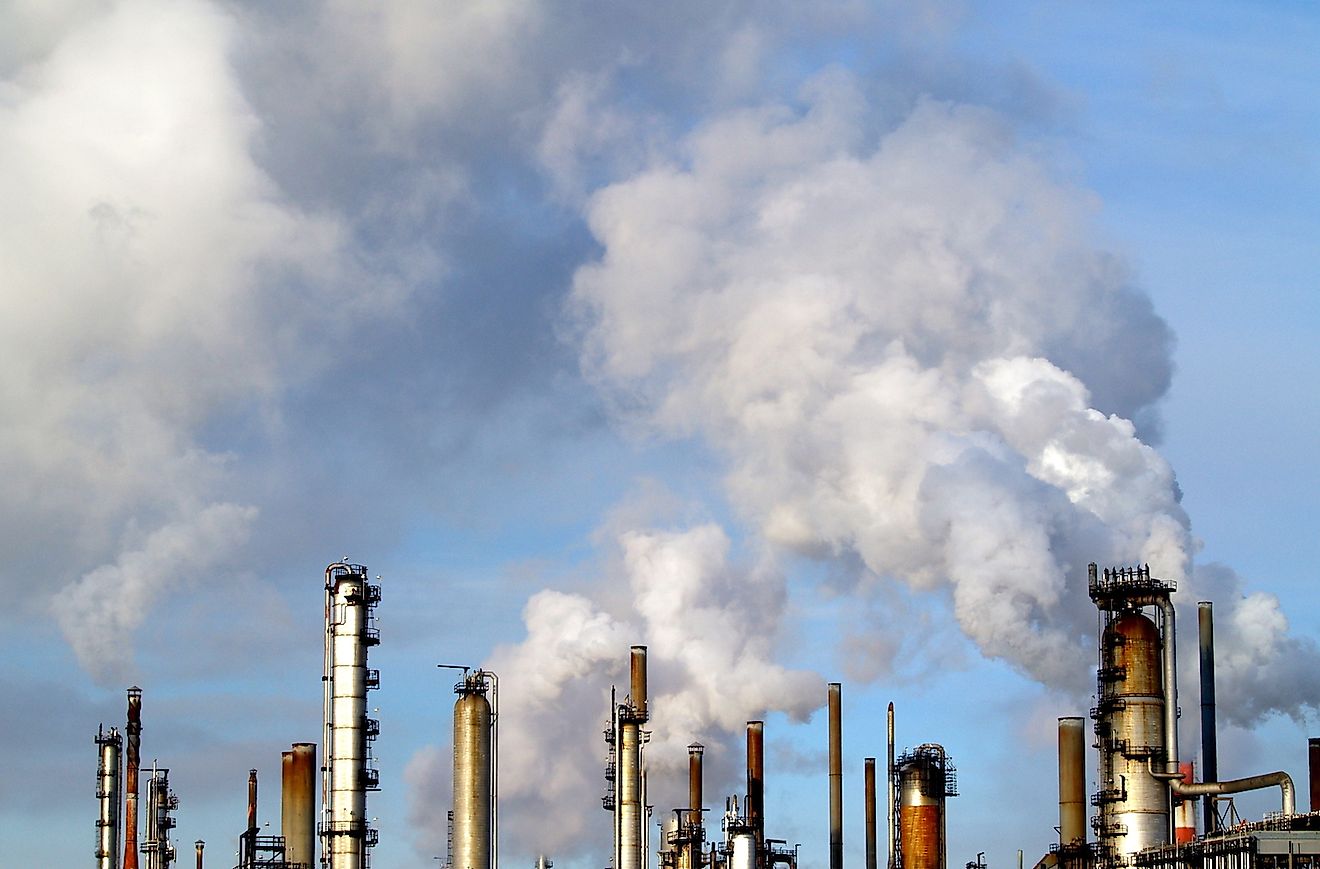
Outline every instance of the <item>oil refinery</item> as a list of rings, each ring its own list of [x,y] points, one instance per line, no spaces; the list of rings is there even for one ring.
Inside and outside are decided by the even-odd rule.
[[[1087,591],[1096,608],[1096,701],[1087,718],[1072,713],[1058,716],[1058,840],[1033,865],[1037,869],[1305,869],[1320,860],[1320,740],[1310,740],[1309,811],[1298,811],[1294,780],[1279,770],[1229,780],[1218,778],[1212,601],[1199,601],[1200,777],[1179,740],[1176,587],[1142,566],[1100,569],[1090,564]],[[372,753],[380,723],[368,715],[367,693],[380,685],[380,672],[369,667],[369,651],[381,641],[375,618],[382,591],[363,566],[339,561],[324,570],[323,725],[320,742],[295,742],[281,754],[279,833],[267,835],[258,821],[259,770],[248,771],[246,821],[236,835],[236,869],[367,869],[379,838],[368,809],[368,796],[382,786]],[[796,869],[808,856],[773,834],[776,819],[766,817],[766,791],[774,786],[773,769],[767,774],[764,720],[745,722],[745,788],[707,803],[704,745],[693,740],[687,747],[686,806],[656,806],[650,801],[647,751],[655,709],[649,696],[647,646],[619,649],[629,662],[626,694],[611,686],[604,732],[602,806],[610,820],[595,827],[601,845],[611,844],[609,869]],[[170,787],[169,768],[142,765],[143,690],[128,688],[124,726],[98,727],[94,858],[97,869],[168,869],[179,860],[171,835],[181,803]],[[886,869],[948,869],[949,799],[959,795],[958,771],[945,746],[924,740],[899,752],[892,702],[885,723],[887,746],[884,795],[878,794],[875,757],[863,757],[866,869],[878,869],[882,818]],[[445,869],[499,869],[499,674],[481,668],[455,667],[463,673],[454,687],[452,790]],[[810,863],[843,869],[843,684],[831,681],[826,688],[827,729],[828,854],[811,855]],[[1278,809],[1246,822],[1235,815],[1232,795],[1253,790],[1277,791]],[[205,866],[206,842],[195,841],[196,869]],[[535,866],[550,869],[554,861],[542,854]],[[986,866],[981,853],[968,869]],[[1098,788],[1087,794],[1088,777]]]

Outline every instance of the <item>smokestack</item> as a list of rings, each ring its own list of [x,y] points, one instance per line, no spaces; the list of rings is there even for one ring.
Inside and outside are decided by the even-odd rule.
[[[828,774],[829,778],[829,817],[830,837],[829,864],[831,869],[842,869],[843,856],[842,805],[841,715],[841,683],[828,683],[829,743]]]
[[[1189,844],[1195,839],[1196,826],[1195,819],[1195,808],[1196,802],[1194,798],[1188,797],[1180,800],[1175,804],[1174,813],[1174,841],[1178,844]],[[1183,782],[1190,784],[1195,781],[1194,766],[1192,762],[1184,762],[1179,765]]]
[[[126,760],[125,783],[125,820],[123,869],[138,869],[137,813],[139,790],[138,780],[140,760],[141,706],[142,690],[135,686],[127,690]]]
[[[866,869],[877,869],[876,789],[875,768],[875,758],[864,758],[865,821]]]
[[[1310,812],[1320,811],[1320,738],[1308,738]]]
[[[1213,623],[1213,603],[1201,600],[1198,604],[1198,618],[1200,653],[1201,730],[1202,746],[1202,769],[1204,781],[1213,782],[1218,780],[1217,761],[1217,733],[1216,716]],[[1212,833],[1218,830],[1218,817],[1214,807],[1214,795],[1206,794],[1203,807],[1205,833]]]
[[[1080,717],[1060,717],[1058,721],[1059,828],[1060,835],[1059,844],[1064,846],[1086,842],[1085,750],[1084,719]]]
[[[205,844],[203,840],[198,840],[195,842],[196,856],[196,869],[203,869],[203,853]]]
[[[703,755],[704,747],[699,743],[693,743],[688,746],[689,754],[689,820],[690,828],[685,846],[689,852],[687,864],[691,869],[701,869],[702,855],[701,845],[704,839],[703,814]]]
[[[630,694],[633,707],[642,722],[648,719],[647,697],[647,647],[643,645],[633,645],[631,649],[630,684]]]
[[[119,811],[121,798],[120,787],[120,775],[122,739],[117,728],[112,727],[107,734],[99,727],[95,742],[98,748],[98,783],[96,795],[99,801],[99,815],[97,823],[98,848],[96,854],[98,869],[117,869],[119,857]]]
[[[281,825],[286,844],[286,861],[293,864],[305,864],[310,868],[315,861],[315,788],[317,745],[313,743],[294,743],[289,751],[282,752]]]
[[[254,835],[258,828],[257,818],[258,774],[257,769],[250,769],[248,783],[247,824],[247,829],[250,835]]]
[[[896,802],[895,763],[895,716],[894,705],[892,701],[888,703],[887,718],[887,846],[888,853],[887,862],[888,869],[897,869],[897,820],[894,816]]]
[[[746,728],[747,770],[747,787],[745,813],[748,823],[752,830],[757,854],[763,846],[764,830],[764,721],[756,720],[747,722]]]

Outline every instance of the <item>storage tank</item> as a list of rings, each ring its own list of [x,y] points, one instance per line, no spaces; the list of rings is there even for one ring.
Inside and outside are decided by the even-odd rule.
[[[1132,611],[1116,616],[1103,631],[1101,644],[1100,697],[1095,713],[1100,761],[1099,778],[1100,790],[1095,799],[1100,811],[1094,823],[1100,844],[1125,857],[1150,846],[1168,843],[1169,801],[1167,787],[1149,773],[1148,762],[1152,757],[1163,762],[1165,709],[1161,670],[1162,638],[1154,621],[1139,611]]]
[[[453,869],[491,869],[492,839],[492,708],[487,695],[487,673],[478,670],[454,687],[457,697],[454,707],[453,742]]]
[[[956,795],[956,773],[941,745],[925,744],[903,755],[896,761],[899,795],[899,839],[904,869],[946,869],[945,805],[947,797]]]

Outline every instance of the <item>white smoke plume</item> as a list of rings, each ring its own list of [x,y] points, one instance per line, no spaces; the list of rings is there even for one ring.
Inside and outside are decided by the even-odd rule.
[[[528,636],[519,644],[497,648],[486,665],[500,677],[501,806],[520,822],[504,827],[507,846],[517,853],[572,856],[603,840],[589,831],[609,829],[598,807],[605,749],[601,734],[609,715],[608,685],[618,684],[620,702],[628,691],[629,646],[647,644],[652,735],[647,751],[654,805],[682,805],[688,743],[740,745],[746,721],[775,711],[803,720],[824,701],[823,678],[774,663],[787,601],[782,577],[765,563],[746,567],[730,561],[730,540],[719,526],[706,524],[679,531],[627,531],[617,536],[618,574],[608,578],[625,585],[630,594],[617,606],[554,590],[540,591],[529,600],[523,613]],[[413,824],[420,829],[443,829],[443,802],[430,804],[437,817],[421,818],[417,801],[437,787],[413,781]],[[604,601],[612,596],[607,582],[597,595]]]
[[[959,624],[981,649],[1049,685],[1083,694],[1093,653],[1094,612],[1084,588],[1085,564],[1149,562],[1157,575],[1189,584],[1193,543],[1171,468],[1137,429],[1169,385],[1171,336],[1119,263],[1092,243],[1090,196],[1063,183],[990,111],[926,100],[892,123],[878,122],[850,75],[822,74],[804,88],[800,103],[734,112],[703,125],[645,171],[599,191],[588,201],[588,221],[604,252],[576,274],[571,309],[581,331],[583,367],[628,423],[673,436],[699,435],[728,456],[727,490],[734,505],[774,544],[818,558],[861,559],[863,593],[896,579],[917,590],[946,590]],[[1280,661],[1278,602],[1259,596],[1222,602],[1254,661],[1224,658],[1225,685],[1239,684],[1246,670]],[[1318,700],[1313,692],[1285,704],[1289,712]],[[1318,660],[1310,645],[1289,651]]]

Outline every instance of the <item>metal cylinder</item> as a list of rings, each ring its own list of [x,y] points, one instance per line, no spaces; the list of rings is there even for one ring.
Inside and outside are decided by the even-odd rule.
[[[621,722],[620,729],[619,834],[620,869],[643,869],[642,850],[645,832],[641,790],[641,749],[640,726],[636,720],[626,719]]]
[[[946,869],[945,823],[945,801],[948,785],[946,758],[942,746],[928,744],[920,747],[897,761],[899,800],[899,822],[903,869]]]
[[[294,743],[289,751],[282,752],[281,824],[286,846],[286,861],[291,864],[304,864],[310,868],[315,861],[315,790],[317,747],[316,743]]]
[[[125,777],[124,843],[124,854],[122,865],[125,869],[138,869],[137,813],[139,792],[139,783],[141,716],[141,689],[135,686],[127,690],[126,758]]]
[[[877,869],[877,856],[876,793],[875,758],[864,758],[865,824],[866,869]]]
[[[694,824],[701,824],[703,801],[703,758],[704,746],[699,743],[693,743],[688,746],[689,756],[689,802],[690,822]]]
[[[379,588],[370,584],[365,566],[336,563],[326,568],[324,700],[325,764],[322,769],[322,807],[323,864],[326,869],[363,869],[367,864],[367,850],[374,841],[376,832],[369,827],[366,811],[366,790],[376,788],[376,771],[369,766],[369,728],[374,734],[376,723],[366,716],[368,683],[367,648],[379,640],[371,623],[373,607],[379,599]]]
[[[729,847],[729,862],[728,869],[757,869],[756,862],[756,840],[750,832],[739,831],[730,835]]]
[[[1100,842],[1122,857],[1169,841],[1169,800],[1167,786],[1148,772],[1148,761],[1164,756],[1166,711],[1162,671],[1164,664],[1161,634],[1153,621],[1139,612],[1126,612],[1112,621],[1102,634],[1101,693],[1097,708],[1096,730],[1101,748],[1098,830]]]
[[[1198,614],[1200,669],[1202,768],[1202,774],[1205,781],[1218,781],[1217,760],[1217,740],[1213,622],[1213,603],[1201,600],[1198,604]],[[1217,831],[1219,825],[1213,795],[1205,795],[1203,810],[1206,833]]]
[[[746,800],[744,809],[747,823],[753,835],[758,850],[762,847],[764,832],[764,722],[759,720],[746,722],[747,781]]]
[[[491,869],[492,809],[492,708],[486,694],[486,681],[479,670],[475,676],[466,678],[455,689],[458,696],[454,706],[453,811],[453,869]]]
[[[1059,826],[1060,844],[1064,846],[1086,842],[1085,750],[1084,719],[1080,717],[1060,717],[1058,721]]]
[[[887,869],[896,869],[898,861],[897,848],[897,820],[894,815],[897,795],[895,778],[896,774],[895,761],[895,713],[893,701],[888,703],[887,716],[887,806],[886,811],[887,833]]]
[[[630,697],[633,708],[636,714],[644,722],[648,716],[647,693],[647,647],[643,645],[636,645],[631,647],[630,672]]]
[[[1320,738],[1308,738],[1308,759],[1310,812],[1320,811]]]
[[[195,869],[203,869],[204,860],[203,859],[205,843],[203,840],[197,840],[195,843],[196,860]]]
[[[828,741],[829,815],[830,842],[829,849],[830,869],[842,869],[843,858],[841,724],[841,683],[828,683],[828,706],[829,732]]]
[[[121,798],[120,779],[122,738],[117,729],[112,727],[107,733],[99,729],[95,740],[98,750],[98,777],[96,794],[99,802],[99,814],[97,824],[97,846],[96,856],[98,869],[117,869],[119,858],[119,811]]]
[[[246,830],[253,836],[258,828],[257,814],[258,808],[257,804],[258,796],[258,770],[250,768],[248,783],[247,822]]]

